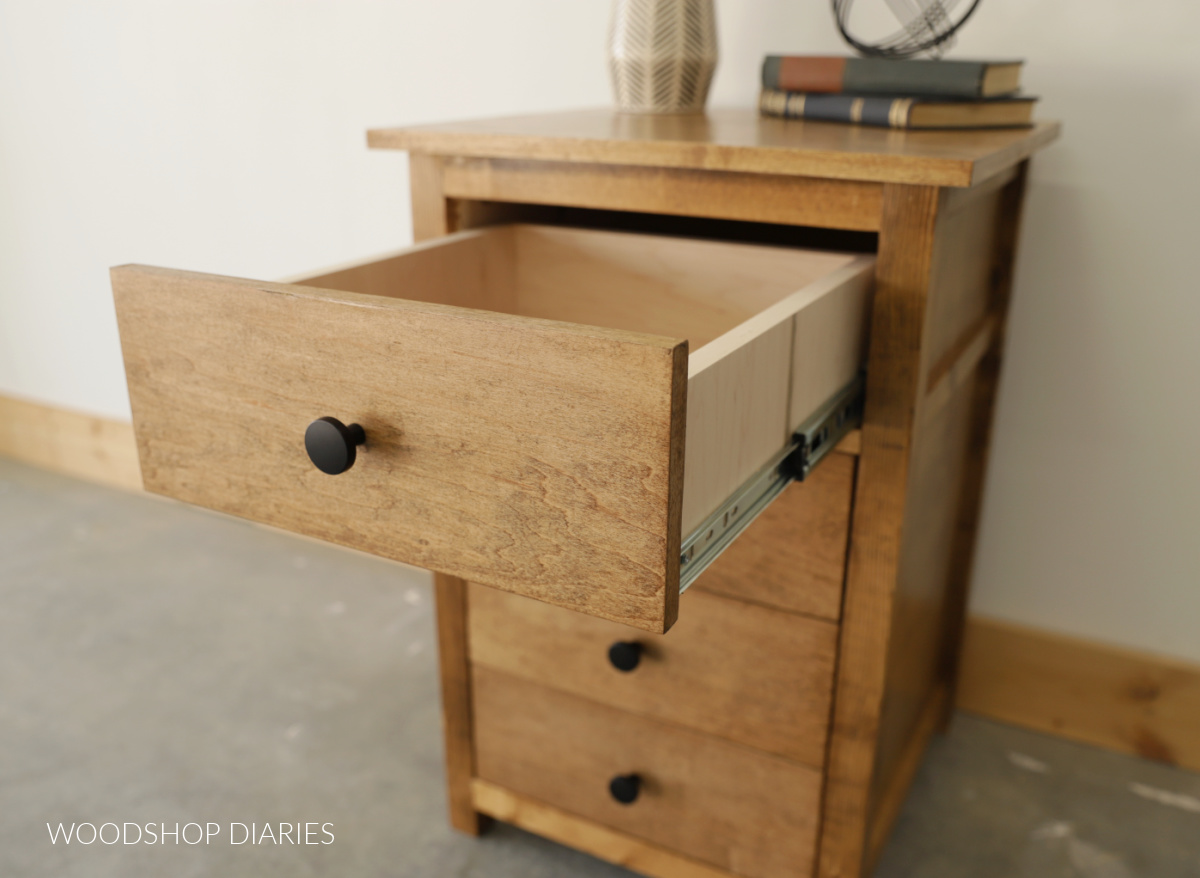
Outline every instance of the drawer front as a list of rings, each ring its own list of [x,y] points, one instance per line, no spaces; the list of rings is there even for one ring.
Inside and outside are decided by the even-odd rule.
[[[490,584],[660,632],[674,621],[678,597],[679,538],[687,342],[405,300],[140,267],[113,269],[113,283],[144,483],[147,490],[390,558]],[[305,452],[305,432],[311,421],[327,416],[363,426],[367,438],[350,470],[334,477],[317,470]]]
[[[748,878],[788,878],[811,875],[822,777],[817,770],[683,728],[625,712],[478,666],[473,671],[477,776],[500,786]],[[616,802],[608,786],[614,777],[636,774],[640,779],[636,800],[628,804]]]
[[[792,483],[717,560],[712,563],[691,586],[688,592],[707,591],[832,620],[840,619],[852,499],[857,456],[839,452],[829,454],[803,483]]]
[[[821,768],[824,762],[829,719],[837,629],[835,624],[691,590],[682,597],[680,620],[666,635],[645,634],[623,626],[472,583],[468,601],[469,651],[472,662],[536,683],[571,692],[629,712],[669,721]],[[611,660],[609,653],[614,644],[623,644]]]

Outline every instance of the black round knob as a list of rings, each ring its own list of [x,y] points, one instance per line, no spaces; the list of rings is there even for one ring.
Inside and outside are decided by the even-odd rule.
[[[610,794],[619,803],[628,805],[636,800],[640,792],[641,778],[636,774],[629,774],[615,776],[610,782],[609,787]]]
[[[305,448],[312,463],[323,472],[332,475],[341,474],[352,467],[356,459],[356,447],[365,441],[364,429],[358,424],[345,425],[334,417],[322,417],[311,423],[305,431]]]
[[[642,654],[643,648],[640,643],[628,641],[619,641],[612,644],[608,651],[608,657],[611,664],[618,670],[624,672],[631,672],[638,666]]]

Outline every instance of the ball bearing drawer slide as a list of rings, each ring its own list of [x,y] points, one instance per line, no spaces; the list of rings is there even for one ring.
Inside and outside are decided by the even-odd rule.
[[[861,425],[865,381],[862,373],[809,417],[793,434],[792,441],[735,492],[683,541],[681,550],[680,593],[684,592],[700,575],[783,491],[793,481],[803,481],[807,476],[847,433]]]

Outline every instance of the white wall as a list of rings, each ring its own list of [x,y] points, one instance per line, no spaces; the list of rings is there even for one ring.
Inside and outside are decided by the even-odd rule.
[[[30,2],[0,0],[0,391],[114,417],[129,417],[106,266],[133,261],[268,278],[391,248],[411,239],[403,155],[365,150],[366,127],[601,104],[609,100],[602,50],[609,5],[605,0],[325,0]],[[1194,446],[1200,433],[1200,295],[1195,268],[1200,144],[1200,7],[1180,2],[1147,6],[1116,0],[985,0],[951,56],[1025,57],[1029,88],[1044,97],[1039,114],[1065,120],[1065,139],[1035,160],[976,573],[975,612],[1200,661],[1200,466]],[[749,104],[755,95],[758,62],[765,51],[842,52],[824,0],[721,0],[719,7],[722,54],[713,103]]]

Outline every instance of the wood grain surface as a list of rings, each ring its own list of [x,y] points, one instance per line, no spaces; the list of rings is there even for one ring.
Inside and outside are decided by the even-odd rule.
[[[795,403],[806,407],[835,393],[858,367],[872,272],[870,257],[617,232],[516,225],[453,234],[380,258],[302,276],[292,287],[130,267],[114,272],[122,324],[148,486],[171,496],[643,627],[664,630],[675,616],[679,534],[695,527],[788,441]],[[307,422],[327,414],[364,425],[370,438],[355,469],[334,480],[320,479],[297,449]]]
[[[960,708],[986,717],[1196,771],[1200,770],[1200,666],[1190,663],[987,618],[974,617],[967,626],[958,696]]]
[[[434,594],[436,605],[436,630],[440,660],[441,700],[449,818],[454,829],[477,836],[484,827],[472,801],[471,781],[474,776],[472,705],[468,653],[468,607],[467,584],[462,580],[445,574],[434,573]]]
[[[706,217],[865,231],[878,230],[882,188],[880,183],[821,179],[774,174],[580,163],[452,156],[443,161],[445,192],[451,197],[464,200],[577,207],[695,217]]]
[[[518,224],[453,235],[392,255],[297,278],[296,283],[377,295],[398,295],[452,305],[686,339],[690,348],[683,499],[682,532],[688,534],[786,444],[794,429],[856,374],[863,360],[873,267],[872,257],[792,248],[609,231]]]
[[[868,364],[866,400],[855,497],[825,794],[818,875],[822,878],[859,878],[863,866],[870,824],[876,753],[886,687],[888,649],[893,632],[893,595],[899,580],[913,438],[920,388],[922,343],[938,216],[939,190],[933,187],[886,185]]]
[[[664,631],[674,620],[678,600],[680,471],[671,456],[682,454],[686,345],[673,340],[398,299],[247,281],[143,267],[123,267],[112,272],[144,481],[148,490],[453,575],[464,576],[651,630]],[[353,470],[332,478],[314,469],[302,444],[307,423],[326,414],[364,426],[368,439]]]
[[[489,782],[477,779],[472,784],[474,806],[481,812],[497,819],[652,878],[736,878],[730,872],[711,867],[683,854],[654,845],[530,798],[512,792]]]
[[[478,585],[470,585],[469,650],[471,661],[533,682],[570,692],[623,710],[671,722],[793,759],[819,769],[824,765],[837,630],[832,623],[691,590],[681,598],[680,619],[667,635],[646,635],[623,626]],[[637,667],[631,672],[618,671],[608,660],[608,648],[618,641],[639,643],[643,652]]]
[[[748,108],[715,108],[702,115],[660,116],[621,114],[603,108],[369,131],[369,146],[451,156],[541,160],[775,174],[894,183],[963,187],[978,183],[1018,163],[1059,136],[1058,122],[1041,122],[1030,128],[959,131],[906,131],[831,123],[767,118]]]
[[[131,424],[27,400],[0,395],[0,454],[43,468],[114,487],[140,491],[142,482]]]
[[[814,769],[693,731],[615,709],[476,665],[474,679],[477,771],[483,780],[748,878],[798,878],[811,874],[820,792],[820,773]],[[607,791],[611,777],[634,772],[643,778],[642,792],[632,805],[618,804]]]

